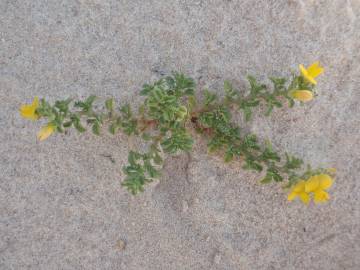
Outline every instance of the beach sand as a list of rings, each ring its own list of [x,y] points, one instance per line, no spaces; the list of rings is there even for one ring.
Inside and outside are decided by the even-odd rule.
[[[301,269],[360,269],[360,131],[360,2],[355,0],[313,1],[308,0],[218,1],[187,0],[167,1],[48,0],[0,1],[0,270],[19,269],[54,270],[87,269],[155,270],[212,269]],[[119,185],[123,179],[122,166],[126,163],[131,141],[124,135],[96,137],[90,133],[78,134],[73,130],[65,135],[56,134],[42,143],[36,141],[36,134],[43,122],[29,122],[19,116],[19,106],[37,96],[53,101],[67,97],[82,98],[94,94],[102,98],[114,97],[118,103],[138,105],[144,100],[138,95],[144,83],[151,82],[172,71],[181,71],[195,79],[198,93],[206,88],[221,93],[224,80],[230,80],[238,89],[247,89],[246,75],[252,74],[267,83],[266,76],[289,76],[292,69],[297,72],[299,63],[308,65],[319,59],[326,70],[318,79],[318,97],[304,106],[278,109],[268,118],[262,117],[260,109],[245,129],[257,133],[261,141],[270,140],[275,148],[298,156],[316,166],[337,168],[337,178],[330,192],[331,200],[328,204],[303,206],[300,202],[287,202],[287,195],[279,185],[259,185],[259,174],[243,170],[240,163],[224,164],[219,157],[207,155],[206,142],[198,136],[191,155],[182,154],[167,158],[161,180],[148,185],[144,193],[134,197]]]

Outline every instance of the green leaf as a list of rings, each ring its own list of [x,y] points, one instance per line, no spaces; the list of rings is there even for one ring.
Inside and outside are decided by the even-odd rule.
[[[197,104],[196,99],[194,96],[189,96],[188,101],[188,107],[190,112],[195,108]]]
[[[150,141],[151,139],[151,135],[147,133],[143,133],[141,137],[142,137],[142,139],[146,141]]]
[[[285,86],[286,80],[287,79],[283,78],[270,77],[270,79],[272,82],[274,86],[274,91],[281,91],[285,90]]]
[[[204,104],[206,106],[208,106],[212,104],[217,99],[217,95],[214,93],[209,92],[207,89],[204,92],[205,97]]]
[[[257,143],[257,138],[255,134],[247,134],[244,138],[244,145],[248,148],[256,149],[256,150],[260,149],[260,147]]]
[[[88,97],[84,102],[80,101],[75,102],[74,106],[82,109],[83,112],[87,112],[91,111],[94,100],[95,102],[96,96],[92,95]]]
[[[69,105],[72,100],[73,99],[69,98],[68,99],[60,101],[56,101],[55,103],[55,107],[59,109],[59,111],[65,113],[66,115],[69,110]]]
[[[86,99],[85,103],[89,105],[90,105],[95,101],[96,97],[95,95],[91,95]]]
[[[232,101],[236,98],[238,97],[239,93],[235,90],[234,90],[232,85],[229,81],[225,80],[227,81],[224,81],[224,91],[226,95],[226,100],[228,101]]]
[[[162,160],[161,156],[157,153],[156,152],[153,158],[154,163],[157,165],[159,165],[163,163],[163,158]]]
[[[148,84],[144,84],[143,87],[142,92],[141,90],[140,95],[145,96],[147,95],[152,91],[154,87]]]
[[[75,114],[73,114],[70,118],[75,128],[81,133],[86,131],[86,129],[82,126],[79,116]]]
[[[275,99],[272,103],[275,107],[280,108],[283,106],[281,102]]]
[[[143,172],[133,172],[135,173],[130,173],[121,184],[123,186],[127,188],[129,192],[130,192],[134,195],[138,194],[139,192],[143,192],[145,183],[150,182],[151,182],[151,180],[146,178]]]
[[[279,155],[270,148],[272,147],[266,147],[261,156],[261,157],[264,161],[269,160],[273,160],[279,162],[280,162],[281,159]]]
[[[280,182],[284,179],[283,178],[279,173],[278,170],[273,167],[269,167],[271,168],[268,168],[266,177],[267,177],[276,182]]]
[[[114,99],[112,98],[110,98],[105,101],[105,105],[106,109],[110,112],[112,112],[114,108]]]
[[[286,163],[284,167],[290,170],[302,168],[300,167],[303,165],[303,161],[302,159],[291,156],[286,153],[285,155],[286,157]]]
[[[188,151],[192,149],[193,141],[193,140],[190,135],[185,132],[185,130],[176,130],[174,131],[173,131],[170,137],[166,139],[161,142],[161,146],[163,147],[164,151],[168,153],[173,154],[180,150],[184,151]]]
[[[289,108],[291,108],[295,105],[295,101],[290,97],[286,96],[287,100],[288,100],[288,104]]]
[[[125,119],[127,119],[131,118],[132,114],[131,109],[129,104],[127,104],[123,105],[120,109],[120,111]]]
[[[144,163],[144,167],[150,177],[153,178],[159,177],[160,175],[159,171],[155,169],[156,168],[152,165],[151,165],[150,161],[145,161]]]
[[[263,168],[262,165],[254,160],[253,159],[252,157],[247,157],[245,160],[244,170],[245,169],[251,169],[255,170],[259,172],[261,172]]]
[[[193,95],[194,95],[195,83],[193,79],[189,77],[186,77],[184,74],[180,73],[173,73],[173,77],[175,82],[175,95],[178,96],[178,97],[188,95],[186,96]]]
[[[75,122],[73,123],[75,128],[81,133],[85,132],[86,130],[81,124],[80,122]]]
[[[250,94],[252,97],[256,97],[257,95],[261,93],[266,89],[266,85],[262,84],[259,84],[255,78],[256,77],[250,76],[247,77],[247,78],[249,82],[250,86]]]
[[[251,109],[248,107],[244,107],[243,110],[244,111],[245,121],[249,121],[251,119],[252,113]]]
[[[109,127],[109,131],[113,136],[115,134],[118,128],[119,127],[115,124],[117,123],[112,123]]]
[[[130,135],[134,134],[136,135],[138,133],[137,128],[137,122],[134,118],[133,120],[125,121],[124,120],[121,124],[122,129],[125,134]]]
[[[246,101],[245,100],[241,103],[243,103],[242,106],[247,107],[255,107],[259,105],[260,103],[260,101],[254,98]]]
[[[98,121],[95,121],[93,124],[92,128],[92,132],[96,135],[100,135],[100,125]]]
[[[232,152],[228,151],[225,153],[224,160],[225,162],[229,162],[233,160],[234,156],[234,154]]]
[[[270,115],[273,110],[274,106],[271,104],[269,105],[268,106],[268,107],[265,113],[265,116],[270,116]]]
[[[136,165],[136,161],[140,159],[142,156],[141,154],[133,151],[130,151],[128,155],[128,162],[132,165]]]
[[[68,128],[72,126],[73,122],[71,121],[67,121],[69,122],[65,122],[63,125],[63,127]]]
[[[272,177],[270,175],[266,175],[260,182],[260,183],[265,184],[271,183],[272,181]]]

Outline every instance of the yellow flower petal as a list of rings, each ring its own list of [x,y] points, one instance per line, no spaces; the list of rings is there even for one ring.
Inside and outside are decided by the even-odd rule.
[[[303,77],[311,83],[315,85],[317,84],[317,83],[314,78],[310,75],[307,69],[305,69],[305,67],[301,64],[300,63],[299,68],[301,73]]]
[[[46,139],[55,131],[55,127],[53,125],[49,124],[48,125],[41,128],[37,135],[39,141],[42,141]]]
[[[299,195],[300,198],[303,203],[307,205],[308,203],[309,205],[310,200],[310,196],[305,192],[301,192]]]
[[[296,90],[291,92],[291,96],[295,99],[303,102],[307,102],[312,100],[313,98],[313,92],[309,90]]]
[[[319,179],[317,175],[311,177],[306,181],[305,186],[305,192],[310,193],[308,192],[313,192],[318,189],[318,188],[320,184],[320,183]]]
[[[36,114],[36,110],[39,106],[39,101],[38,97],[35,97],[32,103],[30,104],[21,105],[20,109],[20,113],[23,118],[25,118],[33,120],[36,120],[40,117]]]
[[[36,108],[40,107],[39,106],[39,98],[36,96],[35,96],[33,101],[31,105]]]
[[[311,78],[315,78],[317,77],[321,74],[322,74],[324,70],[325,69],[321,67],[319,61],[316,62],[314,62],[311,66],[310,64],[310,68],[309,66],[307,70],[309,76],[313,77]]]
[[[325,174],[322,174],[318,175],[318,176],[320,183],[320,188],[323,189],[327,189],[331,187],[333,182],[332,178],[329,175]]]
[[[307,69],[301,64],[300,63],[299,68],[301,73],[304,77],[306,75],[307,77],[308,74]]]
[[[330,198],[328,193],[327,192],[320,189],[318,189],[318,190],[314,192],[314,202],[317,203],[325,202],[329,200],[329,198]]]
[[[289,193],[288,196],[288,201],[292,201],[299,195],[295,192],[293,191]]]
[[[293,191],[293,192],[297,193],[301,192],[305,190],[305,181],[303,180],[301,180],[294,186]]]
[[[34,118],[35,114],[34,116],[33,110],[30,105],[21,105],[20,109],[20,113],[23,118],[31,119],[32,120],[37,120],[35,119]]]
[[[311,83],[315,85],[317,84],[317,82],[314,78],[309,75],[304,76],[305,78],[306,79]]]

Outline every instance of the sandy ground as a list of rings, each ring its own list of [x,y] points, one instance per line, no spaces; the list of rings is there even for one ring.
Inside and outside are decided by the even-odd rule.
[[[126,270],[157,269],[171,270],[194,269],[360,269],[360,153],[360,2],[356,0],[309,1],[305,0],[221,1],[180,0],[176,1],[38,0],[0,0],[0,270],[21,269],[122,269]],[[305,207],[299,203],[288,203],[282,190],[277,186],[260,186],[257,181],[259,175],[242,171],[239,165],[224,166],[216,157],[207,156],[205,142],[198,139],[192,156],[181,155],[167,159],[162,180],[148,187],[142,196],[132,197],[119,185],[122,178],[121,166],[126,162],[129,142],[126,136],[103,136],[70,134],[54,136],[42,143],[36,141],[35,135],[41,124],[28,122],[18,116],[18,106],[36,95],[53,100],[65,97],[83,97],[93,94],[103,97],[114,96],[118,101],[139,104],[142,99],[137,95],[142,85],[172,71],[182,71],[194,77],[200,89],[207,87],[219,91],[224,80],[229,79],[238,87],[244,86],[244,75],[286,75],[300,63],[308,64],[319,59],[327,70],[319,80],[319,98],[305,106],[279,110],[269,118],[258,117],[247,128],[257,132],[262,140],[271,139],[275,147],[297,155],[317,166],[338,168],[338,177],[331,191],[332,200],[326,205]]]

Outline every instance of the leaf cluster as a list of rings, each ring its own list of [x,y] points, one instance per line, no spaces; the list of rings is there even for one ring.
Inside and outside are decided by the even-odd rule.
[[[219,107],[215,110],[201,113],[199,118],[200,128],[200,132],[210,129],[212,132],[208,135],[209,139],[208,146],[210,152],[219,151],[223,152],[225,162],[229,162],[236,158],[241,158],[244,162],[243,168],[261,172],[266,166],[267,170],[263,183],[274,181],[278,182],[284,180],[280,172],[285,172],[283,167],[280,167],[281,159],[280,155],[272,149],[271,145],[261,146],[255,134],[243,134],[238,126],[231,122],[231,114],[228,108],[223,107]],[[290,160],[286,167],[289,171],[296,168]]]
[[[129,155],[129,165],[124,167],[124,171],[127,175],[123,184],[134,194],[140,191],[143,191],[143,187],[146,183],[151,182],[154,177],[159,176],[158,171],[152,166],[152,162],[161,165],[162,161],[159,154],[160,148],[166,153],[171,154],[175,154],[180,151],[189,151],[192,149],[193,139],[185,127],[186,119],[187,121],[190,96],[193,97],[195,85],[193,80],[182,74],[175,73],[171,76],[168,76],[153,83],[144,85],[141,95],[146,97],[143,106],[140,108],[142,117],[141,121],[145,123],[156,123],[156,130],[150,135],[144,132],[142,136],[144,140],[152,141],[150,152],[144,155],[138,154],[133,154]],[[141,160],[142,164],[135,161],[136,160]]]
[[[128,162],[129,164],[123,167],[123,171],[126,176],[121,185],[125,187],[134,195],[144,190],[144,184],[152,182],[156,178],[160,176],[160,173],[157,166],[162,164],[163,161],[159,153],[161,151],[154,145],[152,145],[147,153],[143,154],[134,151],[130,151],[128,157]]]
[[[160,176],[160,170],[163,163],[163,154],[176,154],[182,151],[190,151],[194,143],[190,130],[193,127],[208,139],[208,148],[211,153],[215,151],[223,153],[225,162],[229,162],[237,159],[242,161],[243,168],[265,173],[261,183],[280,182],[287,178],[290,186],[297,182],[304,174],[298,174],[304,164],[302,160],[287,154],[283,155],[274,150],[269,142],[261,143],[255,134],[247,133],[231,120],[234,107],[243,114],[246,121],[250,120],[256,107],[265,106],[265,115],[269,115],[275,108],[281,108],[287,100],[290,108],[295,104],[290,94],[295,89],[314,89],[300,76],[293,76],[289,82],[284,78],[270,77],[271,87],[259,82],[253,76],[248,76],[249,88],[248,92],[235,89],[227,80],[224,84],[225,97],[221,99],[214,93],[207,90],[203,92],[202,104],[197,102],[195,94],[195,85],[194,80],[180,73],[174,73],[151,84],[145,84],[140,94],[144,97],[143,103],[139,108],[138,112],[134,112],[129,104],[117,106],[113,98],[107,99],[100,108],[95,105],[97,98],[93,95],[82,101],[75,101],[68,99],[57,101],[52,105],[43,99],[37,111],[38,115],[48,119],[49,123],[53,124],[58,132],[62,132],[66,129],[73,127],[80,132],[84,132],[89,126],[94,134],[99,135],[103,126],[107,126],[110,133],[115,134],[120,131],[127,135],[140,136],[148,144],[146,152],[129,151],[128,164],[123,167],[125,178],[122,183],[133,195],[143,191],[145,185]],[[308,168],[304,176],[315,171]]]
[[[250,120],[253,114],[254,108],[258,106],[263,103],[266,109],[265,113],[266,117],[270,115],[274,108],[279,108],[283,107],[284,101],[288,100],[289,107],[293,107],[294,101],[290,94],[293,89],[298,89],[299,81],[298,77],[294,77],[288,86],[286,86],[287,79],[283,78],[271,77],[269,78],[272,83],[272,88],[270,88],[266,85],[258,82],[255,77],[251,76],[247,77],[250,87],[248,96],[244,94],[238,90],[234,89],[232,85],[229,81],[225,81],[224,86],[224,90],[226,95],[225,100],[226,104],[233,104],[237,105],[238,109],[242,110],[246,121]]]

